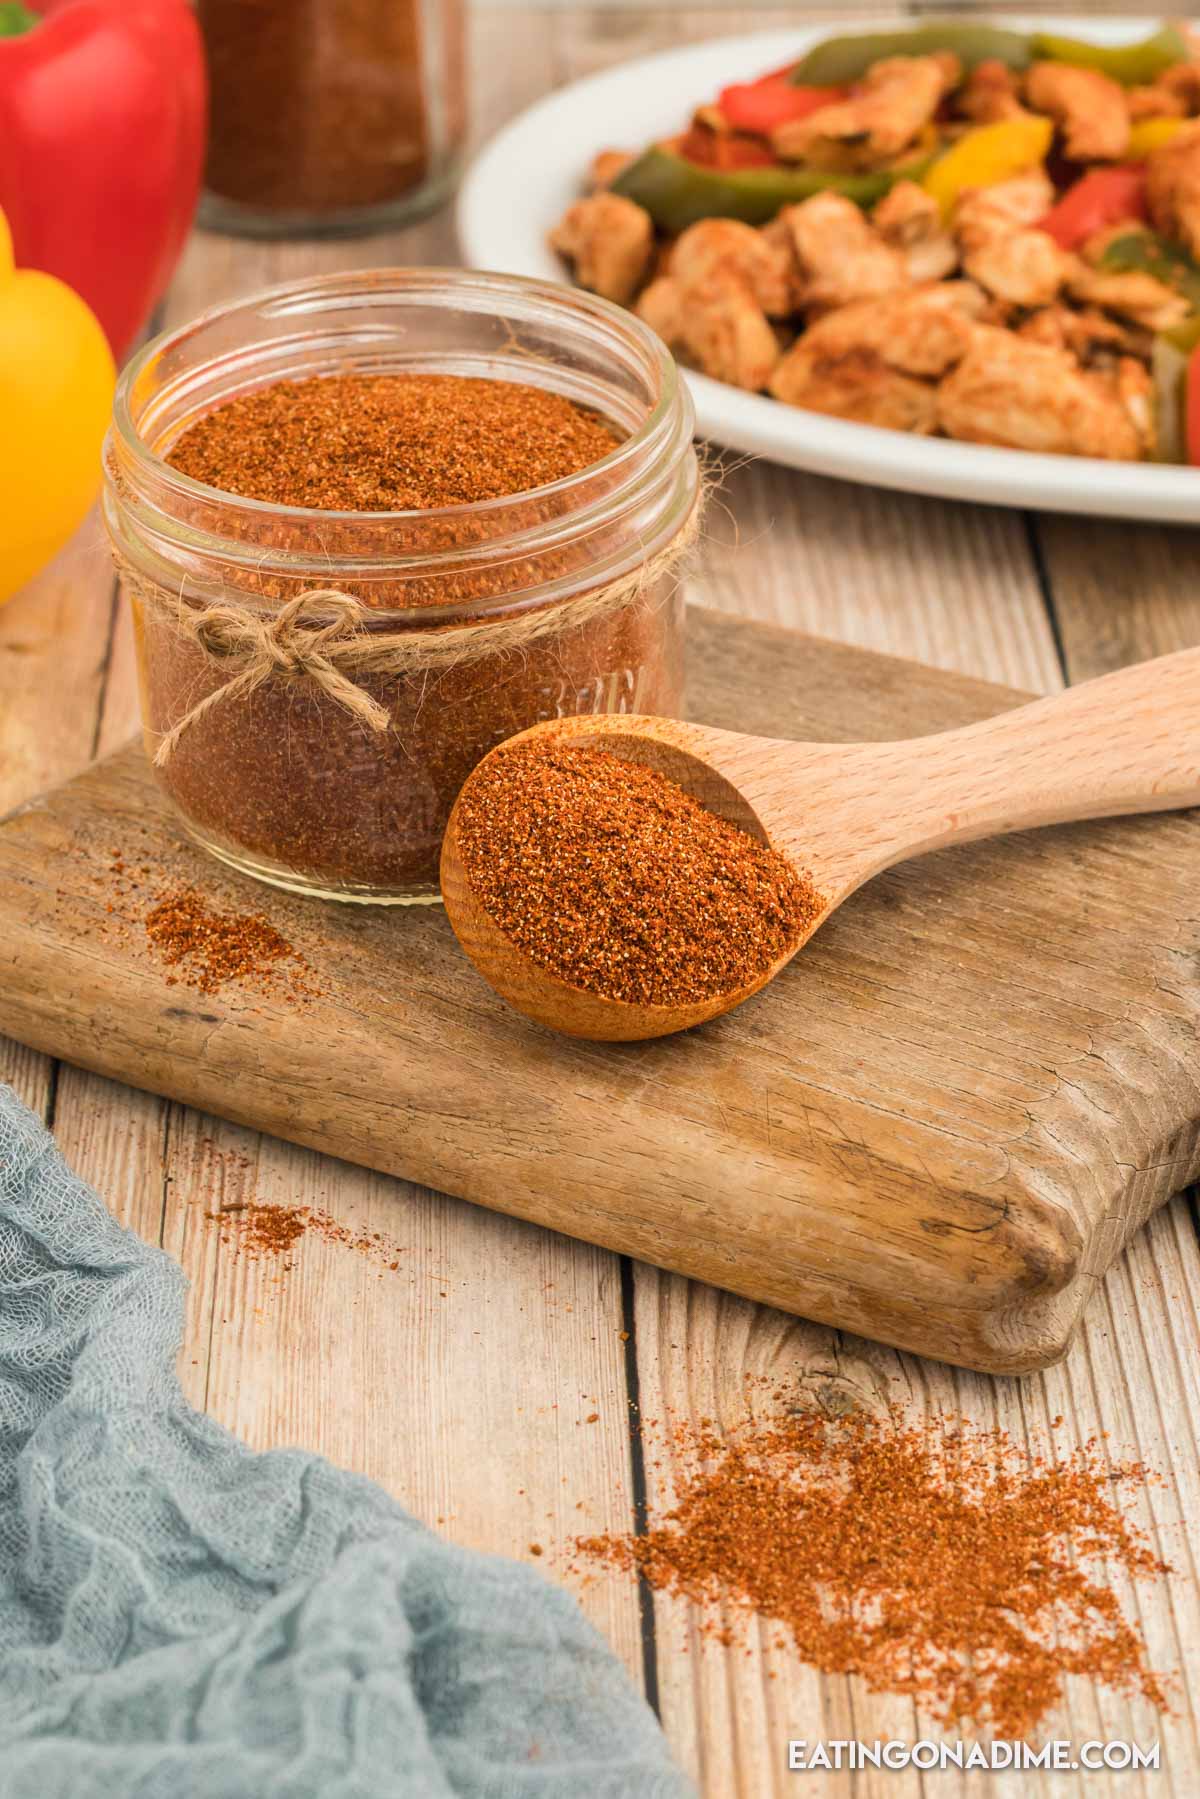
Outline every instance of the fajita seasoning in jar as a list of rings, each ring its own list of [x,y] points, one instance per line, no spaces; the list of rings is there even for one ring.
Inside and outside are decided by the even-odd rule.
[[[465,132],[464,0],[196,0],[209,65],[211,122],[201,222],[215,228],[265,236],[360,231],[390,226],[428,210],[445,196],[456,173]]]
[[[700,490],[690,404],[668,352],[636,318],[590,295],[515,278],[430,270],[337,275],[218,308],[150,345],[122,376],[106,455],[105,518],[135,618],[146,748],[190,835],[225,863],[278,885],[335,898],[396,902],[436,898],[439,842],[465,776],[493,745],[544,718],[610,712],[678,713],[682,696],[681,558],[695,535]],[[396,398],[403,400],[391,459],[379,454]],[[505,473],[534,470],[538,486],[504,493]],[[304,504],[265,498],[283,482]],[[421,408],[428,408],[430,438],[422,455]],[[565,454],[572,472],[543,480]]]

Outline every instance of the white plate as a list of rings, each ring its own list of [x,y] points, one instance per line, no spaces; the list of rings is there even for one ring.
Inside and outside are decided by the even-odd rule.
[[[475,159],[461,190],[456,219],[464,260],[473,267],[564,280],[563,264],[547,247],[545,235],[580,191],[590,157],[602,147],[635,147],[681,130],[691,110],[731,81],[752,78],[799,55],[821,38],[859,26],[832,21],[827,25],[720,39],[644,58],[561,89],[536,104],[501,131]],[[828,418],[689,373],[700,433],[716,443],[795,467],[914,492],[1007,505],[1200,524],[1200,473],[1188,468],[1043,455],[934,439]],[[1000,23],[1089,37],[1099,43],[1120,43],[1144,37],[1157,27],[1154,19],[1004,19]],[[919,19],[887,22],[912,27]]]

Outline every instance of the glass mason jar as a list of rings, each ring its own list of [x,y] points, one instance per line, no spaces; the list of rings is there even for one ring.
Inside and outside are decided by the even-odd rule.
[[[210,72],[211,124],[201,223],[217,229],[257,235],[348,233],[380,229],[420,215],[443,199],[455,179],[465,132],[465,37],[463,0],[196,0]]]
[[[191,837],[229,865],[277,885],[334,898],[397,902],[436,898],[438,850],[450,808],[471,767],[496,743],[544,718],[623,711],[677,716],[682,701],[682,605],[677,554],[694,533],[700,484],[688,393],[662,343],[630,313],[568,287],[454,269],[350,273],[282,287],[214,310],[147,346],[121,377],[105,459],[104,515],[135,619],[146,746]],[[242,499],[183,476],[162,459],[175,438],[217,404],[276,381],[350,372],[442,372],[512,380],[553,389],[605,416],[620,437],[612,453],[582,472],[522,495],[437,510],[378,513],[319,511]],[[278,635],[295,602],[311,634],[349,605],[355,630],[338,673],[376,708],[376,728],[355,714],[355,698],[297,665],[292,637]],[[260,627],[269,637],[247,656]]]

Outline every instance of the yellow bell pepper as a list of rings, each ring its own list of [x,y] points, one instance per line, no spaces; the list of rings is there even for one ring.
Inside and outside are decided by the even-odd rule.
[[[102,445],[111,412],[116,369],[105,334],[86,303],[59,279],[39,271],[15,269],[8,223],[0,210],[0,603],[10,597],[53,557],[83,520],[100,487]]]
[[[968,132],[935,162],[924,177],[923,187],[939,202],[944,217],[948,218],[959,196],[969,190],[990,186],[1043,163],[1049,151],[1054,129],[1051,119],[1032,115],[995,122]]]
[[[1126,156],[1126,160],[1141,160],[1157,149],[1170,142],[1184,126],[1192,121],[1177,117],[1154,117],[1138,121],[1131,128]]]

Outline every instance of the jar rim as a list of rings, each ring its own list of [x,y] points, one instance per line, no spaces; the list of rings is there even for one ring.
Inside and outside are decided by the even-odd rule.
[[[682,397],[691,423],[691,403],[671,353],[653,331],[634,314],[601,297],[560,283],[511,274],[433,266],[344,271],[280,283],[212,306],[150,340],[127,364],[116,383],[111,434],[137,463],[150,465],[157,480],[180,497],[212,505],[227,503],[249,514],[310,524],[322,520],[349,525],[429,524],[484,518],[531,499],[567,496],[644,458],[657,440],[673,435],[670,424]],[[147,441],[134,421],[132,395],[156,359],[188,338],[240,312],[286,317],[289,312],[316,312],[368,284],[379,294],[399,289],[411,297],[464,297],[468,310],[487,310],[477,303],[486,296],[506,295],[560,314],[568,307],[600,327],[616,328],[634,344],[656,376],[657,397],[645,419],[606,456],[572,474],[534,488],[451,506],[380,511],[292,506],[240,495],[181,473]],[[523,532],[490,540],[490,549],[518,545]],[[413,558],[427,562],[428,552]]]

